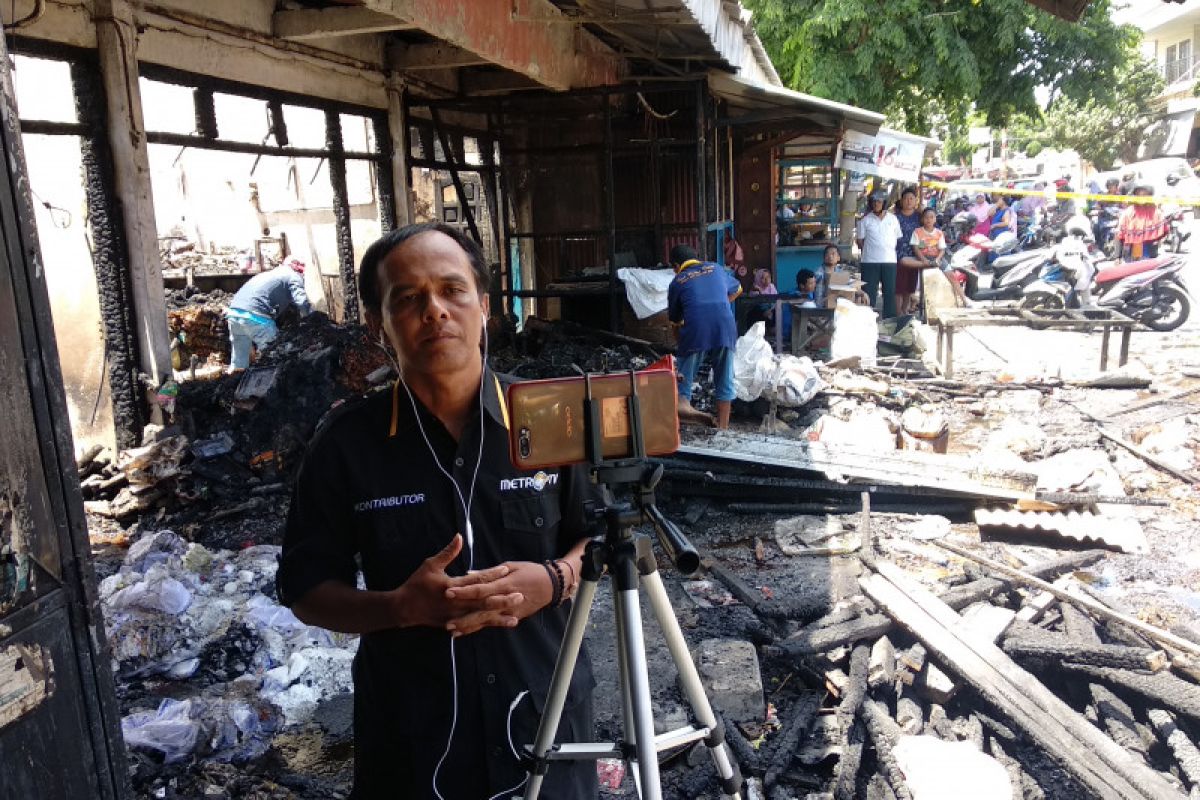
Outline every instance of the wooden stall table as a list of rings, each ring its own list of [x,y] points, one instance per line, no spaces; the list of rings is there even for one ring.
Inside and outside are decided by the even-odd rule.
[[[940,311],[938,321],[937,358],[947,379],[953,378],[953,341],[956,330],[977,326],[1023,326],[1035,329],[1074,330],[1091,333],[1098,328],[1102,330],[1100,361],[1100,371],[1107,371],[1109,356],[1109,344],[1113,329],[1121,332],[1119,367],[1127,364],[1132,330],[1140,323],[1117,312],[1106,309],[1049,309],[987,308],[983,309],[945,309]]]

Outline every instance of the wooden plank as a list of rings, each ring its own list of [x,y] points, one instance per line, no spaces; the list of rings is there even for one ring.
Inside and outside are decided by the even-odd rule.
[[[1015,581],[1050,593],[1062,600],[1069,601],[1084,608],[1094,615],[1121,623],[1162,644],[1166,644],[1193,656],[1200,656],[1200,645],[1151,625],[1131,616],[1114,611],[1101,603],[1074,590],[1060,588],[1028,573],[997,562],[944,541],[933,541],[936,545],[1002,574]]]
[[[1102,437],[1124,448],[1156,468],[1192,485],[1200,484],[1200,477],[1191,474],[1178,469],[1162,461],[1140,447],[1126,440],[1102,425],[1098,430]]]
[[[996,645],[965,639],[953,630],[963,619],[926,590],[914,584],[900,569],[890,564],[880,564],[880,573],[859,578],[863,590],[902,626],[923,642],[942,663],[972,685],[973,689],[1028,734],[1031,739],[1065,767],[1099,798],[1159,798],[1182,797],[1178,790],[1143,762],[1136,760],[1054,695],[1041,682],[1015,664]]]
[[[1156,397],[1147,399],[1122,408],[1107,415],[1104,419],[1109,421],[1115,417],[1127,414],[1157,405],[1174,401],[1187,397],[1200,391],[1200,385]]]

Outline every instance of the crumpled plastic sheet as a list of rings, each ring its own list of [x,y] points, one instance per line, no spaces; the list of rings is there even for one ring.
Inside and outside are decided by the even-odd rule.
[[[183,700],[164,699],[155,711],[134,712],[122,719],[122,730],[127,746],[160,753],[165,763],[176,763],[194,754],[212,760],[239,763],[255,759],[263,755],[269,747],[271,738],[280,726],[280,711],[269,702],[258,700],[211,698],[202,697]]]
[[[185,542],[171,531],[162,531],[147,535],[131,546],[121,570],[101,582],[100,593],[116,674],[121,678],[161,675],[178,681],[192,678],[201,667],[206,648],[222,644],[236,625],[254,630],[258,644],[243,675],[233,676],[238,682],[253,681],[263,698],[277,697],[289,725],[307,720],[320,700],[351,690],[350,663],[357,648],[357,638],[334,633],[304,624],[272,598],[280,548],[266,544],[237,551],[211,551],[198,544]],[[175,728],[180,736],[187,732],[176,718],[157,719],[156,725]],[[287,666],[286,681],[277,669]],[[301,662],[293,658],[303,652]],[[267,674],[275,676],[264,684]]]
[[[638,319],[645,319],[657,313],[667,310],[669,286],[674,277],[673,269],[620,268],[617,277],[624,283],[628,301]]]
[[[762,397],[785,406],[803,406],[826,387],[811,359],[785,354],[777,355],[765,338],[765,323],[757,322],[738,340],[734,355],[734,384],[736,396],[741,400],[751,402]]]

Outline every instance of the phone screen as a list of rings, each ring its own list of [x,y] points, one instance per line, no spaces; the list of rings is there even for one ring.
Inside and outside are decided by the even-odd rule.
[[[584,400],[585,388],[583,376],[521,382],[510,385],[507,392],[510,417],[510,455],[515,466],[524,469],[537,469],[583,462],[587,460]],[[679,448],[676,379],[671,369],[649,369],[635,374],[641,416],[643,438],[647,455],[665,455]],[[599,404],[602,456],[609,459],[627,457],[633,454],[628,400],[631,390],[629,372],[592,376],[593,401]]]

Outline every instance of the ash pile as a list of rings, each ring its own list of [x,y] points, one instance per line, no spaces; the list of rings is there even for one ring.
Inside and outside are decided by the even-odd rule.
[[[99,519],[93,527],[93,539],[128,540],[141,531],[169,528],[185,538],[223,549],[280,541],[289,485],[317,423],[333,406],[385,382],[391,373],[385,354],[370,342],[362,326],[338,326],[319,313],[285,326],[251,369],[236,375],[218,374],[177,383],[177,395],[160,397],[172,422],[166,428],[148,428],[144,447],[122,452],[114,461],[92,452],[79,462],[86,511]]]

